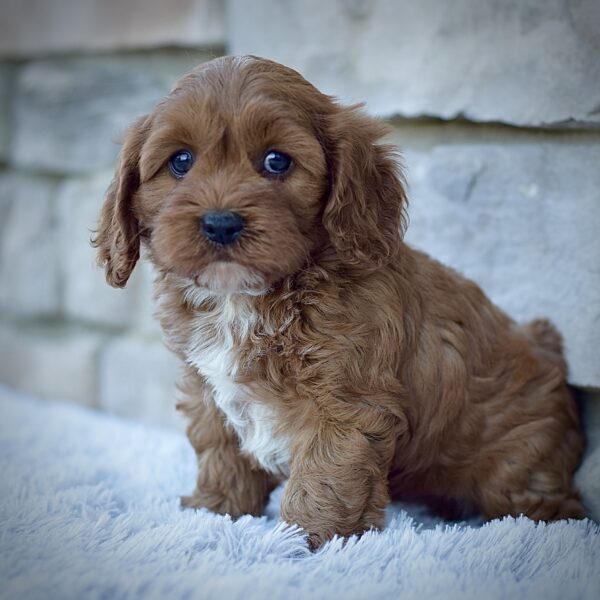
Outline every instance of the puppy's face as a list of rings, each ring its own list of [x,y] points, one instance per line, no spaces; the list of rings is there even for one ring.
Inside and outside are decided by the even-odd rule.
[[[100,260],[105,264],[110,284],[123,286],[139,255],[139,237],[146,239],[151,258],[159,270],[174,274],[189,284],[216,293],[263,293],[280,279],[299,270],[316,251],[330,244],[343,253],[346,247],[363,248],[365,257],[388,237],[385,220],[396,219],[395,231],[399,237],[399,212],[403,193],[392,203],[398,208],[379,207],[375,188],[371,203],[357,189],[370,185],[365,178],[375,173],[374,187],[381,182],[388,161],[384,151],[378,164],[373,142],[382,133],[378,124],[350,109],[341,109],[294,71],[266,60],[251,58],[222,58],[202,66],[181,80],[169,96],[153,112],[135,124],[126,138],[115,179],[109,190],[95,244],[100,248]]]
[[[302,267],[317,241],[318,220],[327,184],[326,159],[308,115],[280,97],[263,82],[256,86],[257,77],[235,71],[232,64],[229,78],[220,71],[205,70],[183,81],[175,92],[151,116],[151,129],[142,148],[139,164],[140,184],[134,200],[134,212],[148,234],[151,256],[158,267],[194,281],[196,285],[216,292],[259,291],[267,288],[283,276]]]

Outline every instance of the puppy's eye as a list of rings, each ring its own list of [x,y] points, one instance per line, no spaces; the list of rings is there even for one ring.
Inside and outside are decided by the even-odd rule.
[[[270,150],[266,154],[263,160],[263,168],[265,173],[272,175],[281,175],[289,171],[292,165],[292,158],[285,154],[274,150]]]
[[[168,164],[170,172],[175,178],[180,179],[184,177],[194,164],[194,156],[189,150],[183,149],[174,153],[169,159]]]

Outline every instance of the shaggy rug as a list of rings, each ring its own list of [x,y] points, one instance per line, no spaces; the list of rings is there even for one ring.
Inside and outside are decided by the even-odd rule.
[[[150,428],[69,405],[36,400],[0,387],[0,597],[21,599],[222,598],[258,599],[329,598],[462,598],[600,599],[600,529],[590,521],[537,525],[525,518],[476,523],[447,524],[431,519],[425,512],[395,505],[389,509],[387,528],[344,543],[338,538],[311,555],[300,531],[277,522],[280,489],[273,494],[266,517],[233,520],[204,511],[194,512],[179,510],[178,495],[189,492],[194,480],[194,456],[184,437],[177,432]]]

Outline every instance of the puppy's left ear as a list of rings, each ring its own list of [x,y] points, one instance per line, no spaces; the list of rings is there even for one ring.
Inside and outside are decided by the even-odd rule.
[[[338,254],[348,265],[364,268],[378,268],[387,262],[399,246],[406,226],[406,198],[401,171],[393,146],[377,143],[389,130],[382,121],[370,117],[361,112],[359,105],[346,108],[341,106],[332,117],[325,145],[328,156],[330,173],[330,191],[323,217],[323,223]]]
[[[128,129],[119,157],[114,178],[107,191],[96,234],[91,244],[98,249],[98,263],[105,268],[106,280],[113,287],[124,287],[140,255],[139,224],[133,213],[132,198],[139,185],[139,161],[141,150],[149,129],[149,117],[142,117]]]

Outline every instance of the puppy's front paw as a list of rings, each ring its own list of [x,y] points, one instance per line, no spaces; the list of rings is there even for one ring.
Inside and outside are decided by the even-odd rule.
[[[306,533],[309,546],[311,550],[317,549],[336,535],[345,538],[362,535],[366,530],[382,528],[384,520],[384,501],[388,497],[383,493],[382,500],[378,505],[373,502],[375,496],[372,485],[365,485],[356,489],[349,489],[341,482],[330,479],[326,481],[317,476],[310,478],[305,474],[301,477],[291,478],[288,482],[281,505],[281,516],[284,521],[300,526]]]
[[[312,532],[314,533],[308,533],[307,538],[307,542],[309,549],[313,552],[317,550],[325,543],[331,539],[334,535]]]
[[[335,534],[340,532],[336,526],[338,520],[334,510],[321,510],[318,500],[310,496],[302,486],[296,485],[292,482],[288,482],[288,486],[281,505],[281,518],[287,523],[297,525],[302,528],[307,536],[307,541],[310,549],[314,551],[332,538]]]
[[[298,525],[304,531],[309,548],[312,552],[318,549],[324,544],[333,538],[337,533],[330,523],[326,524],[317,520],[307,519],[306,516],[294,516],[288,513],[284,516],[282,512],[282,517],[286,523]]]

